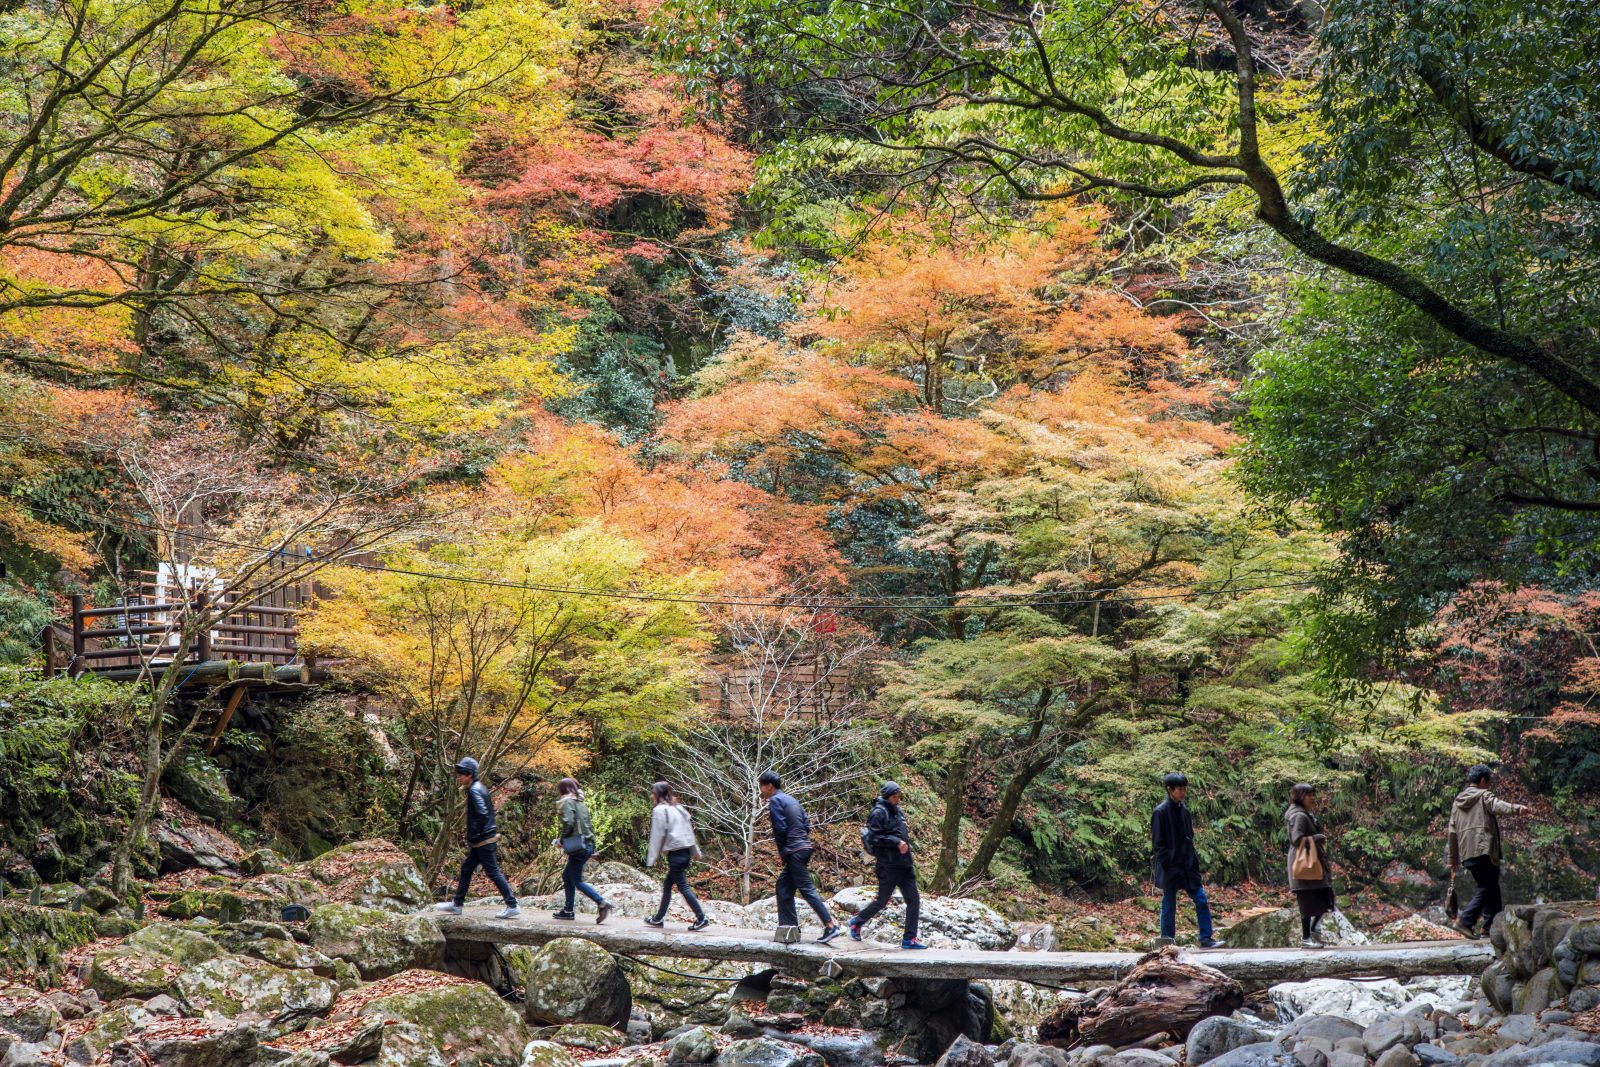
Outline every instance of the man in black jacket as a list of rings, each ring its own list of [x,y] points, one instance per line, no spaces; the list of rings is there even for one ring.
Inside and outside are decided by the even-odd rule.
[[[920,909],[920,900],[910,842],[909,826],[900,807],[901,789],[894,781],[885,782],[868,820],[865,838],[874,856],[878,887],[875,899],[851,920],[849,926],[851,939],[862,940],[861,929],[890,902],[896,889],[902,893],[906,908],[902,949],[917,950],[927,948],[917,938]]]
[[[495,918],[508,919],[520,917],[520,908],[509,884],[498,863],[497,852],[498,835],[492,798],[487,788],[478,779],[479,763],[471,757],[464,757],[454,766],[458,779],[466,788],[466,835],[467,852],[462,865],[453,902],[442,902],[434,905],[435,910],[452,914],[461,914],[475,869],[481,866],[500,893],[505,905]]]
[[[1220,948],[1224,943],[1214,938],[1210,908],[1201,880],[1199,860],[1195,847],[1192,818],[1186,806],[1187,779],[1180,773],[1169,773],[1162,778],[1168,797],[1153,812],[1151,824],[1154,880],[1164,892],[1160,913],[1160,938],[1169,945],[1175,938],[1176,898],[1180,889],[1189,894],[1196,906],[1200,948]]]
[[[758,780],[760,793],[768,801],[768,812],[774,839],[783,867],[775,886],[779,927],[798,927],[795,899],[797,890],[824,926],[818,942],[827,944],[842,932],[816,889],[809,870],[813,849],[809,836],[809,819],[799,801],[781,790],[781,779],[773,770],[762,772]]]

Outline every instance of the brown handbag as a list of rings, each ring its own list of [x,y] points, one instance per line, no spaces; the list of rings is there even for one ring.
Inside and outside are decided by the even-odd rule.
[[[1290,871],[1292,878],[1298,881],[1321,881],[1324,877],[1324,868],[1314,842],[1309,836],[1301,839],[1291,863]]]

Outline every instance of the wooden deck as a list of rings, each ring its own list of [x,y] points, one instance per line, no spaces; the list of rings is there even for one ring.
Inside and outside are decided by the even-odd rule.
[[[1143,955],[1131,952],[1015,952],[936,949],[910,952],[874,941],[852,942],[847,934],[827,945],[814,943],[815,929],[808,930],[808,941],[787,945],[774,942],[770,931],[713,926],[697,933],[648,927],[638,920],[618,917],[601,926],[586,916],[571,922],[529,915],[513,920],[495,920],[496,906],[470,906],[460,917],[429,912],[448,941],[536,946],[561,937],[579,937],[623,955],[739,961],[794,973],[830,976],[982,979],[1011,979],[1048,985],[1085,987],[1110,983],[1127,974]],[[1477,975],[1493,960],[1492,947],[1485,941],[1464,940],[1342,947],[1326,949],[1236,949],[1192,950],[1193,958],[1235,978],[1248,989],[1321,977],[1415,977],[1431,975]]]

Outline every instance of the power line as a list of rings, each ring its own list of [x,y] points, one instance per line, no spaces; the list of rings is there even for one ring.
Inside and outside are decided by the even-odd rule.
[[[1313,580],[1241,585],[1238,578],[1218,579],[1169,592],[1112,596],[1122,587],[1083,588],[1064,596],[1054,593],[988,593],[952,599],[929,594],[910,594],[894,597],[839,597],[823,595],[784,595],[732,594],[721,597],[701,597],[567,586],[492,578],[478,575],[414,569],[333,558],[324,560],[327,565],[415,578],[558,595],[714,607],[789,607],[844,610],[979,610],[1015,606],[1042,608],[1159,601],[1287,589],[1309,588],[1318,584]],[[121,518],[85,511],[73,516],[49,508],[31,508],[64,520],[84,518],[126,532],[131,528],[267,554],[288,554],[288,546],[271,547],[241,542],[130,518]],[[1264,571],[1253,577],[1293,577],[1315,573],[1310,571]]]

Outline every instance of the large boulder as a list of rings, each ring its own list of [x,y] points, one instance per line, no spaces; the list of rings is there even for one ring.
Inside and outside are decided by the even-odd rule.
[[[257,1033],[249,1026],[221,1020],[203,1020],[174,1018],[153,1022],[127,1041],[148,1060],[164,1067],[254,1067],[260,1054]],[[118,1058],[114,1047],[113,1060]]]
[[[1292,907],[1244,914],[1221,934],[1232,948],[1274,948],[1298,946],[1300,942],[1300,920],[1298,910]],[[1336,911],[1325,916],[1320,927],[1322,939],[1326,944],[1351,945],[1368,943],[1368,938],[1356,929],[1342,913]]]
[[[1245,1024],[1225,1016],[1213,1016],[1198,1023],[1190,1032],[1185,1042],[1186,1062],[1190,1067],[1199,1067],[1236,1048],[1261,1042],[1266,1039],[1266,1035]]]
[[[431,899],[425,880],[410,856],[389,842],[378,840],[366,840],[340,846],[302,865],[297,872],[322,887],[328,899],[404,913],[413,912]]]
[[[526,993],[525,1011],[528,1022],[537,1024],[594,1023],[620,1028],[626,1025],[632,1011],[632,999],[628,981],[617,961],[609,952],[594,943],[575,938],[560,938],[546,944],[530,957],[524,977]]]
[[[1016,934],[1012,924],[992,908],[976,900],[964,898],[933,897],[922,899],[919,937],[933,947],[1004,951],[1015,945]],[[881,932],[884,937],[898,942],[904,921],[904,907],[898,896],[863,931],[869,938]],[[835,915],[854,916],[875,898],[875,889],[859,886],[840,890],[830,902]]]
[[[714,1060],[716,1067],[823,1067],[821,1055],[795,1044],[766,1037],[735,1041]]]
[[[63,1022],[62,1013],[51,1000],[35,990],[25,986],[0,986],[0,1054],[12,1042],[34,1043],[44,1041],[47,1036],[59,1030]]]
[[[200,821],[194,814],[169,800],[162,803],[162,817],[151,827],[151,835],[159,846],[162,870],[171,871],[199,868],[220,873],[236,874],[247,852],[225,833]]]
[[[443,961],[446,940],[436,924],[418,915],[398,915],[389,911],[350,904],[330,904],[317,907],[306,924],[313,946],[326,955],[352,963],[366,981],[387,977],[408,969],[438,967]]]
[[[96,1060],[112,1046],[138,1032],[155,1021],[157,1017],[136,1004],[108,1009],[94,1019],[90,1027],[75,1034],[63,1045],[66,1058],[74,1064],[89,1064]]]
[[[730,961],[654,958],[622,961],[635,1007],[647,1013],[657,1036],[684,1024],[718,1026],[727,1018],[733,984],[729,979],[741,978],[751,973],[748,965]],[[520,948],[507,954],[514,972],[524,977],[533,956],[532,950]]]
[[[193,1015],[219,1015],[227,1018],[244,1017],[265,1020],[271,1030],[284,1031],[296,1028],[307,1018],[323,1015],[332,1007],[336,992],[333,983],[306,970],[290,970],[244,956],[222,956],[191,968],[178,975],[174,983],[174,993]]]
[[[530,1036],[526,1026],[516,1012],[490,988],[479,983],[460,981],[368,1000],[360,1009],[361,1016],[414,1025],[433,1046],[450,1050],[458,1067],[518,1067]]]
[[[677,1037],[668,1048],[667,1061],[671,1063],[705,1064],[713,1061],[721,1051],[716,1037],[707,1027],[693,1027]]]
[[[940,1059],[935,1067],[993,1067],[993,1057],[985,1046],[970,1039],[963,1035],[958,1035]]]
[[[1402,1011],[1411,1004],[1411,998],[1397,981],[1359,982],[1340,979],[1316,979],[1306,982],[1281,984],[1271,987],[1269,995],[1282,1020],[1291,1021],[1303,1015],[1333,1015],[1367,1027],[1381,1018]]]
[[[654,890],[659,892],[661,880],[642,870],[616,861],[601,861],[590,865],[586,869],[586,878],[593,884],[626,886],[640,890]]]
[[[578,1060],[569,1050],[562,1046],[550,1041],[532,1040],[525,1046],[520,1067],[578,1067]]]
[[[64,968],[63,957],[71,949],[91,943],[97,935],[94,917],[86,913],[31,906],[24,902],[0,901],[0,972],[36,974],[53,984],[60,981]]]

